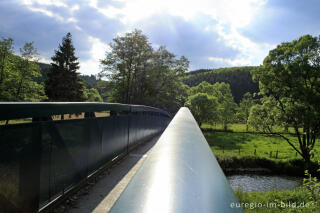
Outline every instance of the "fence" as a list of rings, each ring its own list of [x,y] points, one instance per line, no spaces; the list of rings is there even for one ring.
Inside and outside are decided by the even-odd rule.
[[[126,153],[136,145],[147,140],[163,131],[171,119],[170,115],[165,111],[151,107],[130,105],[99,103],[0,103],[0,120],[27,118],[33,118],[31,123],[0,125],[0,212],[35,212],[59,198],[83,181],[117,156]],[[84,119],[52,120],[52,115],[67,114],[75,114],[84,113]],[[109,111],[110,116],[102,117],[95,117],[95,112]]]

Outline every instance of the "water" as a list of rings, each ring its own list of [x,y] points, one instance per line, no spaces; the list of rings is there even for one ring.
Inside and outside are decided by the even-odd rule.
[[[302,180],[301,178],[285,176],[279,176],[257,175],[232,175],[227,177],[231,186],[233,190],[241,188],[240,189],[245,192],[258,191],[282,190],[285,189],[292,189],[301,185],[302,184]]]

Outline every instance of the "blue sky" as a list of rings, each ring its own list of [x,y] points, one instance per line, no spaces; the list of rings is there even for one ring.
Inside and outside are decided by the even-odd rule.
[[[110,43],[115,36],[120,36],[136,28],[142,30],[148,37],[154,48],[164,44],[172,52],[178,56],[185,55],[190,61],[190,70],[205,68],[212,68],[261,64],[268,51],[274,48],[279,43],[296,39],[305,34],[316,36],[320,35],[320,1],[314,0],[303,1],[299,0],[201,0],[194,1],[182,0],[101,0],[23,0],[19,1],[11,0],[0,0],[0,37],[13,37],[16,51],[27,41],[33,41],[40,54],[42,62],[50,63],[50,59],[62,38],[68,32],[72,32],[76,54],[79,58],[80,64],[80,72],[84,74],[96,74],[100,71],[99,60],[104,58]]]

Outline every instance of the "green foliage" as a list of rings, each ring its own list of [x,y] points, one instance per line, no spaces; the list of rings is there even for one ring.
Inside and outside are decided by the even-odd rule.
[[[262,105],[253,108],[254,112],[250,116],[249,120],[267,120],[264,124],[264,129],[271,133],[273,132],[269,125],[275,124],[281,126],[290,126],[294,128],[299,144],[298,146],[294,146],[284,135],[280,135],[304,158],[306,162],[310,161],[310,152],[314,147],[316,139],[319,135],[320,131],[320,89],[320,72],[319,68],[320,54],[320,39],[309,35],[305,35],[291,42],[286,42],[279,45],[275,49],[270,51],[268,56],[265,58],[262,66],[252,71],[253,79],[259,82],[260,94],[264,96],[262,100]]]
[[[35,63],[37,60],[37,51],[32,42],[26,42],[24,46],[20,50],[21,57],[17,56],[12,53],[13,47],[13,40],[4,38],[0,43],[0,101],[40,101],[46,98],[44,94],[44,89],[43,85],[36,82],[36,78],[40,76],[40,71],[39,66]]]
[[[164,46],[160,46],[157,50],[153,49],[146,36],[139,30],[136,30],[123,36],[116,37],[110,45],[111,51],[107,52],[107,57],[101,61],[104,70],[99,74],[109,79],[113,87],[110,100],[114,102],[133,104],[142,104],[164,108],[170,111],[175,111],[183,105],[180,101],[184,101],[186,92],[181,79],[188,67],[189,62],[184,56],[177,60],[174,54],[170,53]]]
[[[214,118],[217,117],[217,110],[218,102],[216,97],[208,95],[207,93],[197,93],[194,95],[189,96],[186,105],[191,111],[194,117],[200,126],[204,122],[210,123],[213,122]]]
[[[252,94],[257,93],[259,90],[258,83],[253,82],[250,71],[257,67],[232,67],[230,68],[222,68],[210,70],[200,70],[196,71],[188,72],[183,80],[184,83],[191,87],[197,86],[199,84],[204,81],[211,83],[209,84],[214,84],[218,82],[224,82],[230,85],[231,91],[236,103],[239,103],[242,98],[244,94],[248,92]]]
[[[72,38],[70,33],[66,33],[68,34],[62,39],[62,45],[59,45],[59,49],[55,51],[55,55],[51,58],[53,62],[50,70],[47,75],[47,79],[45,83],[45,90],[48,97],[50,101],[60,101],[64,102],[69,101],[85,101],[84,92],[84,84],[76,71],[79,69],[79,64],[78,59],[75,55],[75,49],[72,43]]]
[[[13,53],[12,54],[13,48],[13,39],[11,38],[2,38],[2,41],[0,41],[0,85],[3,86],[3,81],[7,78],[8,74],[8,71],[10,62],[9,58]],[[3,89],[2,87],[1,90]]]
[[[97,89],[93,88],[87,89],[87,87],[84,91],[84,95],[87,102],[103,102],[103,100],[99,93]]]
[[[80,75],[80,77],[83,81],[84,82],[86,87],[89,89],[93,88],[97,88],[98,87],[97,83],[101,80],[98,80],[96,76],[91,74],[92,75]]]
[[[216,105],[212,110],[214,113],[215,111],[214,116],[210,117],[208,121],[212,123],[218,123],[218,122],[222,123],[226,131],[227,125],[234,121],[234,117],[237,106],[233,99],[229,84],[223,83],[225,82],[220,83],[216,83],[213,85],[204,81],[196,86],[189,89],[189,95],[194,95],[198,93],[204,93],[208,95],[216,98]],[[192,113],[196,111],[191,109]]]
[[[243,207],[244,213],[277,213],[281,212],[286,213],[319,213],[319,207],[313,204],[310,205],[309,200],[307,197],[307,191],[303,187],[292,190],[284,190],[278,191],[274,190],[265,192],[244,192],[240,190],[235,191],[235,194],[239,201],[239,203],[246,204],[244,203],[252,204]],[[254,204],[258,204],[260,203],[265,204],[265,206],[255,208]],[[294,203],[300,208],[293,208]],[[289,208],[289,202],[292,205]],[[268,207],[266,206],[268,202]],[[287,204],[287,206],[284,205]]]
[[[248,131],[248,120],[251,107],[255,104],[255,102],[253,98],[252,94],[248,93],[245,93],[239,105],[238,111],[237,113],[237,117],[239,121],[247,123],[246,124],[246,131]]]
[[[216,92],[218,93],[219,111],[219,119],[222,124],[223,124],[224,128],[224,130],[227,130],[227,126],[234,121],[235,117],[235,113],[236,111],[237,105],[234,101],[230,88],[230,85],[223,82],[221,83],[215,83],[213,86],[217,88],[216,90],[220,92]]]
[[[112,100],[112,95],[111,97],[112,91],[112,90],[114,87],[112,82],[108,81],[99,80],[101,81],[97,82],[97,88],[103,100],[107,102],[111,102]]]
[[[309,202],[308,202],[312,207],[312,209],[320,209],[320,201],[319,203],[320,197],[320,183],[318,178],[311,175],[308,170],[305,170],[305,174],[306,178],[303,179],[303,187],[306,189]],[[320,165],[320,160],[318,160],[318,165]],[[316,171],[320,172],[320,168]]]

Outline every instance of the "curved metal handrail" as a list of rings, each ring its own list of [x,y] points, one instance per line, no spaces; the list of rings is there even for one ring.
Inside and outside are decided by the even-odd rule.
[[[161,109],[156,108],[142,105],[134,105],[114,103],[88,102],[0,102],[0,120],[17,119],[35,117],[41,117],[53,115],[64,114],[68,114],[86,112],[96,112],[108,110],[118,112],[154,112],[159,113],[165,116],[171,117],[169,113]]]
[[[241,208],[235,208],[237,200],[223,172],[213,154],[200,129],[188,108],[181,108],[159,139],[152,151],[119,198],[111,210],[110,213],[122,213],[124,212],[137,213],[163,212],[168,213],[192,213],[196,212],[207,213],[239,213],[243,212]]]

